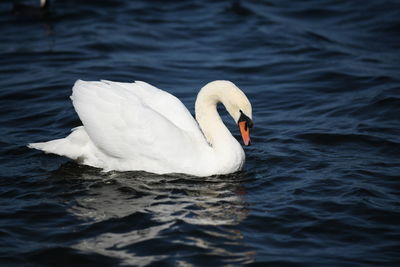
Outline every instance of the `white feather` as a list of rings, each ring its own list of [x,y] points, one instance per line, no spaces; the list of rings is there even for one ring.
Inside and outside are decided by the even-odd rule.
[[[199,125],[179,99],[172,95],[145,82],[125,83],[108,81],[88,82],[78,80],[74,85],[71,99],[75,109],[84,125],[73,129],[71,134],[65,138],[42,143],[29,144],[29,147],[64,156],[77,160],[85,164],[101,168],[107,171],[112,170],[124,171],[133,170],[142,170],[157,173],[184,173],[201,176],[230,173],[238,170],[242,167],[244,160],[244,153],[242,148],[229,132],[218,116],[213,114],[216,107],[210,109],[211,117],[204,121]],[[231,96],[230,101],[242,102],[246,105],[251,105],[242,92],[230,82],[220,82],[208,83],[205,88],[219,87],[214,90],[217,95],[226,93]],[[209,144],[204,136],[203,131],[207,135],[211,132],[216,132],[215,140],[223,138],[219,144]],[[207,101],[215,101],[210,98],[205,98],[202,102],[205,106],[209,106]],[[229,112],[233,108],[226,105]],[[227,96],[221,96],[222,102]],[[249,107],[241,107],[245,110]],[[196,113],[198,104],[196,102]]]

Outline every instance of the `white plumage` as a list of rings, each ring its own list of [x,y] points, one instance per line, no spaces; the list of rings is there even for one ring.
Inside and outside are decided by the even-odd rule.
[[[232,83],[227,81],[214,81],[203,87],[196,100],[196,121],[178,98],[145,82],[125,83],[106,81],[87,82],[79,80],[74,85],[71,98],[75,109],[84,125],[73,129],[68,137],[47,142],[29,144],[29,147],[68,157],[87,165],[101,168],[106,171],[115,170],[120,171],[141,170],[159,174],[172,173],[185,173],[198,176],[205,176],[230,173],[240,170],[244,162],[244,152],[240,145],[225,126],[217,113],[216,106],[219,101],[223,103],[236,122],[244,116],[251,122],[251,105],[244,93]]]

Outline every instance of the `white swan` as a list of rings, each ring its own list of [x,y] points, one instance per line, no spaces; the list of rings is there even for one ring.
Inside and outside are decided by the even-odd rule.
[[[242,91],[231,82],[227,81],[213,81],[204,86],[198,94],[195,105],[195,110],[197,123],[179,99],[172,95],[145,82],[124,83],[107,81],[88,82],[79,80],[74,85],[71,98],[75,109],[84,125],[72,129],[72,133],[64,138],[41,143],[30,143],[29,147],[64,156],[78,161],[84,164],[100,168],[106,171],[114,170],[121,171],[141,170],[158,174],[175,173],[184,173],[197,176],[206,176],[232,173],[241,169],[245,159],[245,154],[240,144],[231,134],[219,116],[216,106],[221,101],[229,113],[238,124],[245,146],[250,144],[249,130],[252,126],[252,108],[250,102]]]

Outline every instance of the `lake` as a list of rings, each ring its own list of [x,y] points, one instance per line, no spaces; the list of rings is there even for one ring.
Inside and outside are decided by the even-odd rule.
[[[0,6],[0,252],[1,266],[204,266],[394,266],[400,262],[400,6],[399,1],[146,1],[71,1],[52,1],[48,14],[42,16],[16,15],[12,13],[12,1],[1,1]],[[27,148],[26,144],[65,137],[73,127],[82,125],[68,97],[76,79],[91,80],[103,79],[126,82],[141,80],[174,94],[194,113],[194,102],[198,90],[209,81],[220,79],[231,80],[246,93],[253,105],[252,147],[245,147],[246,162],[242,171],[230,175],[199,178],[181,174],[159,175],[143,172],[108,172],[78,164],[68,159]],[[239,129],[222,107],[222,117],[235,136],[240,139]]]

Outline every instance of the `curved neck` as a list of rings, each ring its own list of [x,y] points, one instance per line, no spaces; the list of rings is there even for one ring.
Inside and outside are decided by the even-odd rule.
[[[225,125],[222,120],[217,110],[217,104],[222,103],[227,108],[229,104],[226,98],[227,92],[227,88],[216,82],[208,84],[201,89],[196,99],[195,108],[196,119],[208,143],[216,150],[221,148],[225,149],[231,147],[235,147],[239,146],[242,149],[240,145]],[[222,84],[226,81],[220,81]]]

